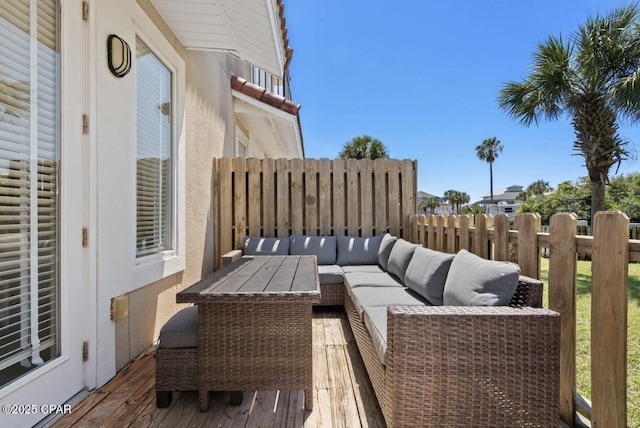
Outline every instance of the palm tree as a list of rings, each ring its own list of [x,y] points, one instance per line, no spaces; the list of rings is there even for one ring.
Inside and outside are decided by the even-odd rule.
[[[451,204],[452,208],[455,208],[454,204],[455,206],[456,194],[459,192],[451,189],[444,192],[443,197],[443,199]]]
[[[552,191],[553,189],[547,181],[541,180],[537,180],[529,185],[526,190],[529,195],[536,196],[541,196],[548,192]]]
[[[426,204],[426,208],[430,209],[431,214],[433,214],[435,210],[439,205],[439,203],[438,199],[434,196],[429,196],[431,197],[427,197],[424,201]]]
[[[591,221],[596,211],[605,209],[605,187],[610,169],[614,165],[618,165],[628,157],[627,142],[618,133],[618,116],[634,122],[640,121],[640,33],[638,29],[640,10],[637,4],[616,9],[608,15],[588,19],[568,40],[552,36],[539,45],[534,55],[532,70],[523,82],[509,82],[504,85],[499,96],[499,106],[511,116],[527,126],[542,120],[555,120],[566,114],[571,117],[576,138],[572,148],[584,158],[590,181],[591,195]]]
[[[339,157],[346,159],[352,158],[359,159],[363,159],[368,158],[373,160],[380,158],[385,159],[389,158],[389,152],[385,145],[379,140],[368,135],[364,135],[355,137],[344,145],[342,150],[339,154]]]
[[[503,150],[503,145],[496,137],[492,137],[484,140],[481,144],[476,147],[476,154],[480,160],[488,162],[490,166],[490,203],[493,204],[493,176],[492,165],[495,160]]]

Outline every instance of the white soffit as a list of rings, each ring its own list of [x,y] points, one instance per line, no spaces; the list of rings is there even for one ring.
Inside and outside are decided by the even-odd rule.
[[[278,13],[278,7],[275,0],[150,0],[180,40],[185,48],[196,50],[218,50],[232,52],[243,60],[281,78],[285,61],[285,48]]]
[[[234,103],[234,112],[237,118],[249,131],[251,144],[256,143],[261,145],[267,157],[276,158],[303,158],[302,141],[297,116],[282,111],[233,89]]]

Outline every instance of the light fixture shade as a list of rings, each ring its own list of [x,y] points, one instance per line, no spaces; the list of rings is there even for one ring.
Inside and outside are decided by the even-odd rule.
[[[126,41],[114,34],[110,34],[107,41],[108,61],[109,69],[116,77],[121,78],[128,74],[131,69],[131,50]]]

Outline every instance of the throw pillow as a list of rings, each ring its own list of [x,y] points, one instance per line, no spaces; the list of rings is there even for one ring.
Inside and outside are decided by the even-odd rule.
[[[407,268],[405,276],[405,285],[426,299],[433,305],[442,305],[445,284],[451,264],[454,258],[454,254],[445,253],[421,247],[417,247]]]
[[[515,292],[517,286],[520,270],[517,264],[507,262],[486,260],[465,250],[461,250],[455,256],[451,265],[445,284],[443,300],[444,305],[461,306],[501,306],[509,304]]]
[[[397,238],[388,233],[383,236],[381,241],[378,253],[378,263],[386,272],[388,269],[388,262],[391,251],[394,245],[397,241]]]
[[[388,262],[387,271],[393,275],[402,282],[404,281],[406,270],[411,260],[413,253],[418,246],[417,244],[413,244],[403,239],[399,239],[394,245],[391,251]]]

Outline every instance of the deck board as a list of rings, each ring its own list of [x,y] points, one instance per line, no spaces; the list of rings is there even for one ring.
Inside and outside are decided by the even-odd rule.
[[[245,391],[242,406],[229,406],[229,393],[211,392],[209,412],[198,411],[198,392],[174,392],[172,404],[167,409],[157,409],[155,401],[155,362],[152,349],[125,368],[111,381],[74,406],[72,413],[44,424],[48,427],[133,427],[140,428],[186,426],[195,428],[212,426],[229,427],[283,426],[300,428],[385,426],[370,383],[361,381],[366,378],[363,363],[358,355],[346,348],[355,346],[345,315],[339,308],[315,308],[313,319],[314,403],[314,410],[310,412],[303,409],[304,395],[301,391]],[[364,414],[363,402],[369,403]]]
[[[212,426],[245,428],[261,426],[304,428],[343,427],[351,428],[364,427],[386,427],[385,423],[344,313],[338,308],[314,308],[313,321],[314,410],[310,412],[303,409],[304,395],[302,391],[245,391],[242,404],[236,407],[229,405],[230,394],[226,392],[211,392],[208,412],[199,412],[197,392],[173,392],[173,401],[167,409],[156,408],[155,385],[155,362],[152,349],[127,366],[110,382],[75,405],[71,413],[40,425],[47,427],[126,427],[137,428],[182,426],[195,428]]]

